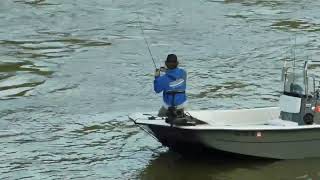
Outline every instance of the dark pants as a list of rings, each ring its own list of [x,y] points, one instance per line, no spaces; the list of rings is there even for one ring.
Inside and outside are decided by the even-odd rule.
[[[167,115],[168,109],[167,109],[163,106],[159,109],[158,116],[161,117],[166,117]],[[177,109],[182,110],[183,113],[183,109],[185,108],[181,107]]]
[[[167,116],[167,112],[168,110],[164,107],[162,106],[159,111],[158,114],[159,117],[163,117]]]

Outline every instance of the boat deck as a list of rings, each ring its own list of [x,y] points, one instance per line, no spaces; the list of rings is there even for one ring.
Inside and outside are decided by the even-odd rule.
[[[173,126],[171,127],[183,129],[202,130],[275,130],[302,129],[315,129],[320,128],[320,124],[304,125],[298,125],[297,123],[289,121],[285,121],[280,119],[273,119],[266,121],[263,122],[259,121],[255,123],[244,123],[246,122],[233,124],[232,123],[227,121],[223,121],[223,123],[220,121],[215,121],[218,123],[214,123],[214,121],[210,121],[208,124],[190,125],[188,126],[172,125],[165,122],[165,118],[158,117],[154,115],[156,113],[141,114],[143,113],[137,113],[129,116],[129,118],[137,124],[140,125],[152,125],[168,127]],[[151,118],[153,120],[147,119],[151,117]]]

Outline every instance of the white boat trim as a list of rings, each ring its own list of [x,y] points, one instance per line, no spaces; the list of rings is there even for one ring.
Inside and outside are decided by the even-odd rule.
[[[218,125],[213,127],[213,125],[203,124],[205,125],[189,126],[179,126],[173,125],[172,127],[181,129],[200,130],[239,130],[248,131],[267,130],[295,130],[316,129],[320,128],[320,125],[317,124],[313,125],[293,126],[281,126],[261,125],[251,125],[250,127],[246,126],[237,126],[237,127],[230,125]],[[171,127],[171,125],[167,123],[162,120],[137,120],[135,121],[137,124],[146,125],[154,125],[167,127]]]

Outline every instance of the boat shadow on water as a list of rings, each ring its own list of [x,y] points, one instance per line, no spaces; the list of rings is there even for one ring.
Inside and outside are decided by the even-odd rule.
[[[248,156],[230,155],[231,154],[219,153],[215,154],[204,152],[197,154],[192,153],[186,156],[169,150],[169,151],[161,153],[153,160],[149,164],[139,175],[138,179],[147,180],[153,180],[164,179],[171,180],[182,179],[186,180],[190,179],[213,180],[245,180],[249,179],[270,180],[270,179],[277,180],[302,179],[315,180],[320,178],[320,169],[316,167],[320,164],[320,159],[289,160],[279,160],[260,158],[256,158]]]
[[[168,152],[161,153],[156,159],[152,160],[149,164],[143,171],[140,175],[140,179],[146,180],[169,179],[199,179],[203,180],[220,179],[229,179],[231,172],[239,168],[245,169],[249,171],[255,171],[260,167],[267,166],[277,161],[278,160],[262,159],[245,156],[233,155],[219,152],[218,154],[213,155],[212,152],[206,152],[202,151],[197,154],[193,151],[192,153],[188,154],[180,154],[169,150]]]

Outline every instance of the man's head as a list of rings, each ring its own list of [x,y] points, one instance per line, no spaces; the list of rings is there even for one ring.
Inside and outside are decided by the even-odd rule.
[[[165,60],[165,65],[166,65],[168,69],[173,69],[177,68],[177,67],[179,63],[177,59],[177,56],[174,54],[169,54],[167,57],[166,62]]]

